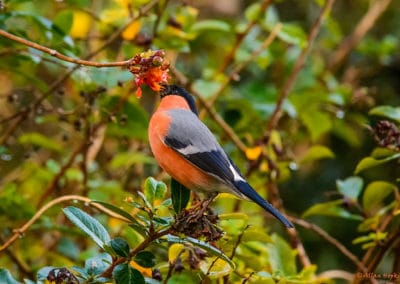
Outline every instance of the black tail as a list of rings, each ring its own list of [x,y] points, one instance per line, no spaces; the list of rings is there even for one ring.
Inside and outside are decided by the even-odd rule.
[[[269,203],[260,196],[247,182],[243,181],[236,181],[235,184],[236,188],[244,195],[248,198],[256,203],[276,218],[284,225],[289,228],[293,228],[294,227],[292,223],[285,217],[275,208]]]

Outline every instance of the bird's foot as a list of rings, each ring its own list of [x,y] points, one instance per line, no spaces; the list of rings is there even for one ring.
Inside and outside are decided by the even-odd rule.
[[[212,196],[211,198],[203,200],[195,205],[189,209],[182,210],[182,212],[176,216],[175,223],[173,227],[176,232],[181,233],[196,238],[204,237],[208,241],[214,241],[219,239],[223,236],[223,231],[217,226],[218,216],[209,208],[209,204],[214,200],[215,196]]]

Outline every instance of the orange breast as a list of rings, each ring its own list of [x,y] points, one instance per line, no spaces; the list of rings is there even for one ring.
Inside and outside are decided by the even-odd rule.
[[[168,132],[171,119],[166,111],[162,111],[158,110],[151,118],[149,128],[149,139],[152,152],[159,164],[169,175],[189,189],[205,191],[210,191],[215,190],[216,180],[211,177],[189,162],[177,152],[163,143],[163,139]]]

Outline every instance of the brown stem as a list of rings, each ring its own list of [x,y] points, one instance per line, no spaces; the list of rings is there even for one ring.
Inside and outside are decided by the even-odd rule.
[[[256,24],[258,22],[255,20],[251,20],[247,25],[243,32],[237,34],[236,40],[233,46],[227,55],[224,57],[223,62],[217,71],[217,73],[221,73],[225,71],[225,70],[233,59],[238,49],[243,41],[247,35]],[[265,13],[271,3],[271,0],[264,0],[261,4],[259,12],[259,16]]]
[[[293,218],[293,217],[289,219],[294,223],[302,227],[313,231],[335,247],[345,256],[355,264],[360,271],[365,272],[367,271],[367,269],[363,263],[357,258],[357,256],[352,253],[339,241],[330,235],[328,233],[318,226],[301,219]]]
[[[252,53],[248,59],[240,63],[228,74],[226,78],[222,83],[218,90],[208,100],[210,105],[213,105],[218,98],[222,93],[223,91],[228,85],[232,80],[235,77],[250,63],[254,61],[262,52],[270,46],[275,39],[282,27],[282,23],[277,23],[269,35],[264,41],[259,48]],[[205,114],[204,109],[199,115],[202,119]]]
[[[77,195],[65,195],[67,196],[62,196],[53,200],[46,204],[37,211],[32,218],[21,227],[17,229],[14,229],[14,233],[0,248],[0,252],[6,249],[29,229],[29,227],[33,225],[47,210],[56,205],[64,202],[74,200],[78,200],[83,202],[88,205],[92,206],[114,218],[116,218],[125,221],[129,221],[123,217],[114,213],[101,205],[96,203],[92,203],[92,200],[86,197],[81,196]]]
[[[378,0],[374,1],[367,12],[358,23],[352,34],[343,40],[336,51],[333,55],[328,68],[330,70],[333,72],[337,70],[338,68],[343,62],[347,57],[351,51],[362,39],[371,28],[374,27],[376,21],[383,13],[388,7],[392,0]]]
[[[56,50],[44,46],[36,43],[14,35],[5,31],[0,28],[0,35],[14,41],[30,47],[41,51],[61,60],[72,63],[82,65],[96,67],[106,67],[127,66],[131,60],[124,61],[114,62],[103,63],[90,61],[79,59],[73,58],[62,54]]]
[[[307,45],[302,51],[299,56],[291,73],[285,82],[279,95],[277,103],[273,112],[266,125],[266,131],[267,133],[276,128],[277,125],[282,115],[282,107],[284,102],[289,95],[300,72],[304,66],[305,60],[313,45],[313,43],[321,27],[322,22],[328,11],[330,11],[333,4],[335,0],[327,0],[324,5],[317,19],[313,25],[308,36]]]
[[[58,184],[60,180],[64,175],[67,170],[71,167],[74,162],[76,158],[86,146],[86,140],[82,143],[76,148],[69,158],[67,162],[63,165],[59,171],[53,178],[46,188],[45,190],[40,197],[37,206],[37,208],[41,207],[44,202],[49,195],[56,189]]]
[[[102,277],[106,277],[107,278],[111,277],[113,271],[116,266],[129,260],[139,252],[143,250],[147,247],[154,241],[162,237],[171,233],[172,231],[172,227],[169,228],[165,230],[156,232],[153,234],[149,236],[141,243],[135,248],[131,250],[128,257],[123,257],[115,259],[111,265],[101,274]]]

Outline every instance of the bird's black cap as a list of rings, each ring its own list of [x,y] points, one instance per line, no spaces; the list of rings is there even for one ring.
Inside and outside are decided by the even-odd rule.
[[[196,104],[194,99],[192,95],[185,89],[184,88],[177,85],[171,84],[165,84],[161,86],[160,94],[161,98],[163,98],[169,95],[176,95],[180,96],[184,98],[188,104],[192,112],[198,115],[198,112]]]

